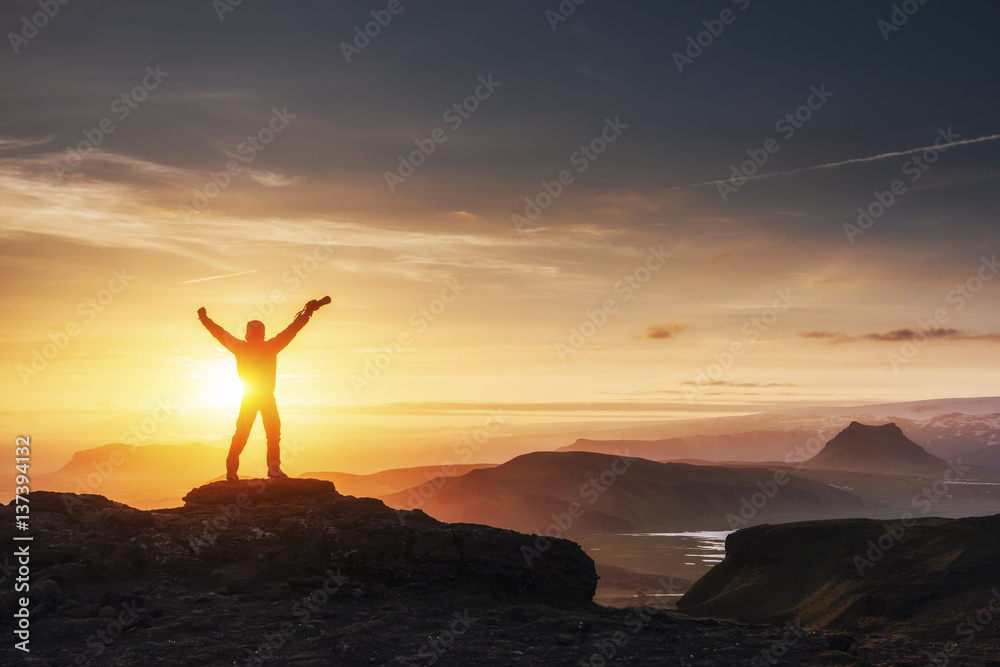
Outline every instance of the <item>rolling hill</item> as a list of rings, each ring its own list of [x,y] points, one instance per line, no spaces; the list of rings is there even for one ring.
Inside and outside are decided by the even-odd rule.
[[[557,452],[591,452],[617,456],[623,455],[657,461],[700,458],[702,454],[697,449],[681,438],[674,438],[655,440],[597,440],[586,438],[580,438],[570,445],[556,449]]]
[[[936,639],[958,641],[962,623],[988,605],[995,609],[1000,600],[1000,568],[1000,515],[959,519],[928,518],[890,523],[860,519],[821,521],[758,526],[734,532],[726,540],[726,558],[695,583],[677,605],[689,613],[752,623],[782,623],[794,621],[813,629],[897,630]],[[986,631],[996,638],[1000,633],[996,623]]]
[[[549,533],[581,534],[611,532],[643,532],[728,529],[733,517],[742,514],[753,522],[794,520],[805,517],[854,515],[865,510],[863,500],[855,494],[822,483],[790,476],[787,470],[758,467],[719,467],[657,462],[586,452],[538,452],[518,457],[494,468],[476,470],[448,480],[424,498],[407,491],[382,498],[388,505],[403,509],[420,508],[441,521],[482,523],[536,534]]]
[[[392,469],[366,475],[336,472],[316,472],[304,473],[301,477],[325,480],[333,482],[340,493],[351,496],[380,498],[414,487],[419,487],[430,482],[433,486],[439,478],[458,476],[477,469],[494,467],[495,464],[457,464],[446,466],[426,466]]]

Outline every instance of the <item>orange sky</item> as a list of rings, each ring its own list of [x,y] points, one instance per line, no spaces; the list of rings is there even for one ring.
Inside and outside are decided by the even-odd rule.
[[[553,31],[534,6],[412,11],[351,64],[336,46],[361,16],[349,6],[329,8],[326,22],[288,12],[280,20],[246,5],[225,22],[164,7],[128,27],[135,40],[119,40],[126,13],[93,22],[84,9],[67,10],[18,54],[5,54],[0,132],[0,269],[2,296],[0,402],[12,429],[24,415],[98,415],[59,433],[104,445],[120,436],[99,415],[143,414],[162,401],[211,417],[159,433],[163,442],[226,441],[238,399],[233,360],[197,323],[198,306],[235,335],[255,316],[275,335],[311,298],[334,297],[279,357],[279,407],[320,410],[332,426],[402,424],[473,424],[495,406],[509,406],[516,420],[641,419],[736,413],[813,403],[855,403],[994,394],[1000,296],[997,273],[995,93],[954,73],[994,64],[960,35],[928,52],[921,30],[955,20],[967,31],[982,23],[941,10],[887,45],[878,31],[858,28],[873,10],[858,3],[850,30],[847,10],[806,9],[833,51],[854,54],[833,63],[800,31],[782,29],[771,50],[759,49],[761,31],[798,18],[758,8],[681,74],[669,54],[702,19],[696,9],[657,8],[657,21],[594,7]],[[981,143],[950,145],[866,233],[849,239],[844,230],[943,130],[950,127],[964,140],[987,136]],[[759,169],[779,176],[746,182],[723,201],[714,182],[725,179],[822,85],[835,92]],[[390,190],[384,176],[441,126],[447,136],[406,180]],[[108,117],[115,126],[78,164],[66,157]],[[180,43],[170,31],[171,11],[191,24]],[[457,128],[447,109],[475,103]],[[120,97],[143,97],[122,119]],[[269,140],[251,155],[245,148],[250,135]],[[261,48],[257,29],[275,41]],[[535,218],[516,226],[511,214]]]

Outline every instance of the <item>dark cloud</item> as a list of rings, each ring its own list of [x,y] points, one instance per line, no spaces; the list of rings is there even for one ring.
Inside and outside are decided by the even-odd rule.
[[[692,327],[688,324],[676,322],[670,322],[665,324],[654,325],[647,327],[645,334],[642,337],[647,339],[660,340],[673,338]]]
[[[825,340],[833,344],[864,342],[901,342],[917,340],[935,339],[1000,342],[1000,333],[996,333],[977,335],[966,334],[959,330],[951,328],[920,329],[902,328],[883,333],[870,333],[858,335],[849,334],[845,332],[823,331],[812,331],[800,333],[798,337]]]
[[[826,85],[835,95],[759,171],[782,171],[924,145],[946,123],[966,138],[996,131],[997,88],[980,84],[1000,76],[992,27],[998,22],[996,2],[924,7],[887,45],[876,26],[888,7],[854,0],[837,3],[750,3],[696,61],[679,73],[672,58],[719,13],[699,3],[585,3],[554,30],[546,15],[558,2],[410,3],[347,63],[343,48],[385,3],[308,1],[279,7],[244,2],[220,17],[213,3],[140,3],[111,0],[92,6],[67,5],[16,54],[9,47],[0,56],[0,90],[6,146],[22,146],[50,137],[53,150],[76,143],[109,114],[118,128],[103,141],[102,150],[180,169],[216,172],[226,160],[219,146],[236,143],[259,128],[276,105],[298,115],[295,124],[261,156],[258,169],[387,197],[383,174],[438,126],[448,128],[448,140],[393,197],[402,206],[506,214],[567,166],[570,153],[599,134],[604,118],[620,116],[630,129],[578,180],[546,217],[614,194],[651,197],[668,187],[723,178],[774,132],[775,121],[805,102],[811,86]],[[793,188],[783,179],[750,182],[724,206],[712,187],[690,193],[691,200],[785,234],[823,235],[859,205],[858,194],[886,184],[885,171],[897,177],[901,161],[798,175]],[[909,232],[954,243],[993,227],[994,189],[988,181],[976,187],[952,187],[921,197],[920,208],[933,218],[946,211],[951,222]],[[982,165],[995,165],[998,146],[956,147],[929,172],[937,181],[981,178]],[[138,84],[147,66],[160,64],[171,75],[121,122],[109,111],[112,101]],[[442,120],[442,112],[471,94],[479,77],[493,74],[503,85],[454,132]],[[15,31],[35,3],[6,3],[0,10],[0,24]],[[327,214],[355,213],[337,193],[314,207]],[[866,234],[864,244],[895,243],[892,224],[880,223],[879,234]],[[660,219],[661,211],[631,211],[633,224]],[[288,188],[286,207],[306,199]],[[794,216],[773,215],[776,210],[801,212]]]

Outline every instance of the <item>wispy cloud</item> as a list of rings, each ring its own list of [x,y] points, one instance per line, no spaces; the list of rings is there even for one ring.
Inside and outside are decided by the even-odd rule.
[[[269,187],[283,187],[293,183],[293,179],[281,174],[275,172],[264,170],[256,170],[245,168],[243,170],[248,177],[256,183]]]
[[[251,274],[259,272],[258,268],[253,270],[245,271],[221,275],[207,277],[183,281],[177,284],[187,284],[204,282],[219,279]]]
[[[607,83],[625,89],[629,89],[629,86],[622,80],[616,77],[582,67],[578,67],[577,71],[589,78]]]
[[[784,388],[795,387],[798,385],[787,383],[744,383],[719,380],[702,383],[690,381],[683,382],[682,385],[697,386],[706,387],[704,386],[720,387],[743,388]]]
[[[934,149],[935,150],[992,141],[1000,139],[1000,134],[990,134],[971,139],[959,140],[938,145],[930,145],[898,151],[888,152],[875,155],[827,163],[777,172],[758,174],[746,177],[747,181],[759,180],[792,175],[812,171],[822,170],[855,164],[860,164],[878,161],[890,158],[915,154]],[[689,189],[723,184],[728,182],[730,178],[726,178],[670,188],[672,190]]]
[[[15,150],[49,143],[55,139],[55,135],[51,135],[38,139],[18,139],[7,136],[0,136],[0,151],[7,150]]]
[[[383,227],[360,222],[332,220],[307,214],[282,218],[235,215],[209,208],[193,223],[184,222],[177,209],[192,184],[204,183],[205,173],[96,149],[78,169],[60,183],[52,174],[52,165],[65,154],[53,152],[25,157],[0,157],[0,238],[42,236],[84,246],[149,250],[196,259],[212,268],[208,275],[228,275],[238,268],[226,259],[250,252],[271,253],[325,245],[347,251],[336,261],[342,270],[370,273],[374,270],[414,280],[438,282],[458,270],[485,272],[498,276],[549,280],[575,271],[576,264],[526,253],[524,240],[501,231],[479,230],[442,233],[434,230]],[[598,249],[621,256],[634,250],[628,239],[595,227],[592,233],[544,233],[530,243],[533,250],[555,249],[560,252]],[[256,180],[276,187],[288,183],[280,174],[260,171]],[[252,190],[245,193],[244,203],[262,195]]]

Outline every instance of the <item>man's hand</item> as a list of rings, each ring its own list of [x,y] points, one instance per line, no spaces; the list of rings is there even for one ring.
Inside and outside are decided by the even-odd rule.
[[[207,316],[207,313],[206,308],[202,307],[198,309],[197,313],[200,320],[204,320]]]
[[[306,313],[310,315],[321,307],[330,303],[331,303],[331,298],[327,296],[317,300],[312,300],[307,303],[304,309]]]

